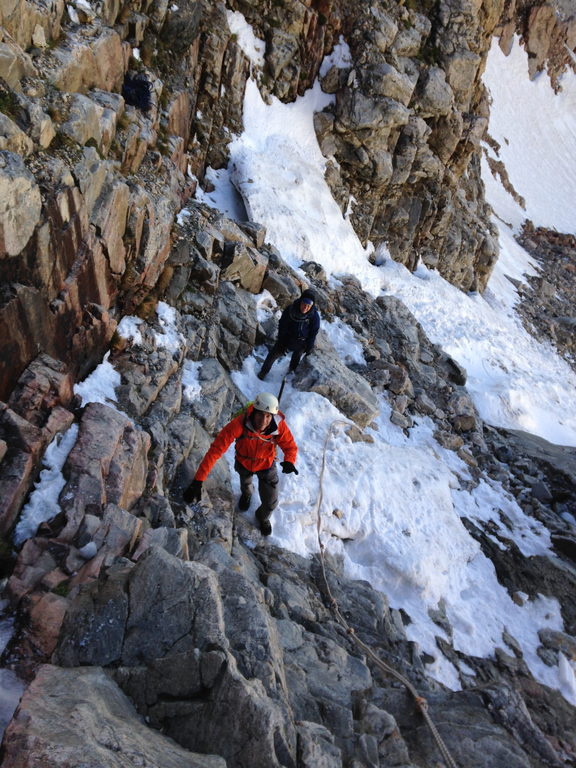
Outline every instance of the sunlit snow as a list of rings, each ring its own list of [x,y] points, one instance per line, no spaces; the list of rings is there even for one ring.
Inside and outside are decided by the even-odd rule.
[[[537,226],[544,226],[563,232],[576,232],[576,178],[575,167],[576,145],[576,76],[570,70],[561,77],[562,90],[555,95],[546,72],[542,72],[532,82],[528,78],[527,54],[516,40],[509,57],[504,56],[495,40],[492,45],[484,77],[492,101],[489,133],[500,145],[498,159],[503,161],[514,189],[526,200],[526,211],[511,202],[505,210],[500,204],[496,212],[517,229],[528,218]],[[485,168],[483,175],[488,188],[489,201],[495,185],[491,180],[491,174]]]
[[[62,467],[76,440],[78,433],[78,425],[74,424],[64,433],[57,435],[49,445],[44,455],[42,471],[28,502],[22,510],[19,521],[14,532],[14,544],[19,547],[27,538],[34,536],[39,525],[43,522],[51,519],[59,513],[58,497],[65,484],[65,479],[61,471]]]
[[[201,362],[197,362],[186,360],[183,366],[182,384],[184,396],[191,402],[201,396],[201,384],[198,377],[201,366]]]
[[[327,468],[323,479],[322,534],[328,550],[343,559],[348,576],[369,581],[387,595],[393,607],[402,607],[413,619],[406,632],[436,659],[428,670],[452,688],[459,688],[457,671],[437,650],[435,636],[446,636],[427,614],[442,599],[453,628],[453,646],[469,654],[484,656],[503,646],[502,632],[507,631],[520,643],[533,674],[545,683],[560,688],[559,670],[547,668],[536,655],[538,627],[563,628],[557,601],[543,597],[519,607],[499,584],[493,566],[463,526],[460,516],[493,521],[502,541],[511,540],[527,555],[549,553],[550,536],[542,524],[526,515],[498,484],[484,482],[470,492],[461,489],[459,480],[468,477],[468,469],[454,453],[440,447],[433,438],[433,425],[426,420],[412,430],[409,438],[389,421],[390,409],[384,399],[374,429],[366,430],[374,443],[352,442],[339,424],[329,440]],[[342,422],[343,415],[320,395],[296,391],[287,379],[281,404],[300,449],[298,461],[300,476],[282,476],[281,504],[275,514],[272,541],[304,556],[317,550],[316,511],[324,442],[331,422]],[[289,361],[278,362],[263,385],[256,377],[259,361],[251,355],[240,372],[233,373],[234,382],[248,397],[263,389],[277,393]],[[239,482],[232,471],[234,489],[239,494]],[[227,455],[233,471],[233,451]],[[354,355],[354,340],[348,350]]]
[[[253,31],[251,26],[247,23],[243,15],[239,12],[227,10],[227,20],[231,32],[236,35],[238,44],[244,53],[250,60],[254,64],[262,67],[264,64],[264,54],[266,46],[265,42],[257,38]]]

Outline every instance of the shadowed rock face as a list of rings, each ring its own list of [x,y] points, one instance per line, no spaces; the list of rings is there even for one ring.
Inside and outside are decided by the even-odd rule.
[[[527,330],[541,340],[551,342],[563,358],[576,370],[576,313],[574,309],[576,302],[576,237],[541,228],[535,228],[530,223],[526,223],[518,239],[523,248],[529,252],[537,266],[537,274],[527,277],[526,283],[518,287],[520,299],[518,306],[519,313]]]
[[[35,680],[25,693],[16,716],[10,725],[5,737],[3,765],[12,768],[39,768],[48,764],[69,768],[81,765],[105,765],[114,768],[137,764],[146,768],[161,765],[167,768],[226,768],[225,760],[216,756],[193,754],[177,745],[168,738],[146,727],[129,700],[101,668],[66,669],[46,665],[40,669]],[[58,732],[57,744],[48,736]]]

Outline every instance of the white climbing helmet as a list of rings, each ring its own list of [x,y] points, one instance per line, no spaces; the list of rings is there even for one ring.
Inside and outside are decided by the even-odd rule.
[[[279,405],[277,398],[271,393],[264,392],[258,394],[255,399],[253,405],[256,410],[262,411],[274,415],[278,413]]]

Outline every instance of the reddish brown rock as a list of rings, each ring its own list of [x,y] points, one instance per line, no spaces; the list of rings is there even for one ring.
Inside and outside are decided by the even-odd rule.
[[[20,378],[8,401],[8,405],[13,411],[32,424],[41,427],[45,424],[53,408],[58,405],[66,407],[70,404],[74,395],[73,390],[73,379],[67,368],[62,362],[42,353],[31,363]]]
[[[41,595],[37,595],[32,599],[29,613],[30,619],[30,625],[27,639],[34,648],[35,652],[47,660],[55,650],[60,630],[68,605],[68,599],[50,592]]]
[[[57,566],[55,555],[50,552],[50,543],[49,539],[35,538],[25,542],[18,556],[14,570],[8,582],[7,593],[12,604],[16,605],[22,598],[32,592],[48,574],[54,572]]]
[[[38,473],[40,459],[46,446],[47,438],[43,431],[16,414],[5,403],[0,403],[0,438],[6,443],[8,448],[0,466],[0,535],[6,535],[12,529],[19,511]]]
[[[64,541],[72,541],[86,513],[101,517],[107,503],[114,503],[126,509],[130,508],[141,495],[145,487],[148,465],[147,455],[150,445],[150,436],[145,432],[136,428],[131,420],[111,407],[98,403],[91,403],[85,408],[77,441],[66,461],[63,471],[68,481],[61,494],[60,502],[67,518],[66,526],[59,536]]]

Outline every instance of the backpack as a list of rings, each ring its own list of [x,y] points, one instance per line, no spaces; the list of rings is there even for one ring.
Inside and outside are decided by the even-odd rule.
[[[126,74],[122,89],[122,95],[126,103],[136,107],[146,113],[152,106],[152,86],[145,76],[140,74],[134,75]]]

